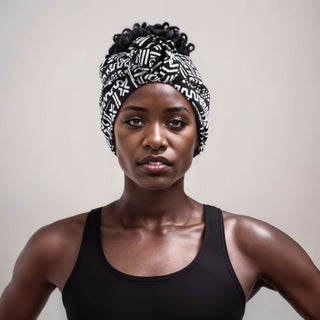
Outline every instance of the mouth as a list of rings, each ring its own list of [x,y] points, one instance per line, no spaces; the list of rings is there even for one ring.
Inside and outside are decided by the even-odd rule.
[[[170,166],[172,165],[169,160],[164,157],[157,156],[159,157],[151,156],[147,156],[137,163],[144,169],[144,170],[150,173],[159,174],[164,172],[169,169]]]
[[[146,157],[145,157],[140,161],[137,163],[141,165],[147,164],[154,165],[165,165],[169,166],[171,165],[170,161],[166,158],[161,156],[148,156]]]

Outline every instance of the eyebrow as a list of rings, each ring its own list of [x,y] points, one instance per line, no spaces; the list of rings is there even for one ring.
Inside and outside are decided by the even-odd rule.
[[[174,107],[169,107],[164,109],[164,112],[168,113],[172,113],[176,112],[183,111],[190,113],[190,112],[186,107],[182,106],[178,106]],[[127,106],[122,109],[121,108],[121,112],[128,111],[133,111],[148,112],[148,109],[143,107],[137,106],[133,106]]]

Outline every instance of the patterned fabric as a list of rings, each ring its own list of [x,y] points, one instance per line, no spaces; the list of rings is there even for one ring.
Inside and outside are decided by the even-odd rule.
[[[203,150],[208,134],[208,113],[209,109],[210,95],[208,90],[203,83],[200,74],[192,62],[189,56],[178,53],[173,42],[169,40],[165,42],[156,36],[151,35],[136,38],[127,50],[107,57],[100,67],[100,75],[102,83],[102,91],[100,99],[101,128],[106,137],[108,144],[115,154],[114,137],[114,123],[120,107],[127,97],[136,89],[147,83],[154,82],[160,82],[170,84],[178,91],[185,96],[193,108],[196,116],[198,135],[200,143],[198,148],[195,152],[195,156]]]

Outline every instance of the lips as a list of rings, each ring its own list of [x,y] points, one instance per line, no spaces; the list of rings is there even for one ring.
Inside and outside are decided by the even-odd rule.
[[[164,157],[160,156],[148,156],[142,159],[142,160],[138,162],[141,165],[147,164],[156,165],[165,165],[170,166],[171,164],[169,160]]]
[[[147,156],[137,163],[143,168],[143,170],[149,173],[158,174],[163,173],[168,170],[171,165],[170,161],[164,157],[160,156]]]

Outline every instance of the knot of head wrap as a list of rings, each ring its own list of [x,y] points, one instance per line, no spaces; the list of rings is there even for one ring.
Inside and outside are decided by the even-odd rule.
[[[150,35],[140,37],[134,40],[127,51],[107,56],[100,68],[100,75],[102,83],[102,90],[100,98],[101,128],[112,151],[115,153],[114,136],[114,125],[117,114],[122,104],[129,95],[135,90],[145,84],[153,82],[160,82],[170,84],[178,91],[185,96],[191,105],[194,111],[197,124],[197,128],[199,141],[199,146],[195,152],[195,156],[203,150],[208,134],[208,117],[210,97],[209,91],[203,83],[200,74],[192,62],[189,56],[178,53],[172,40],[163,41],[157,36]]]

